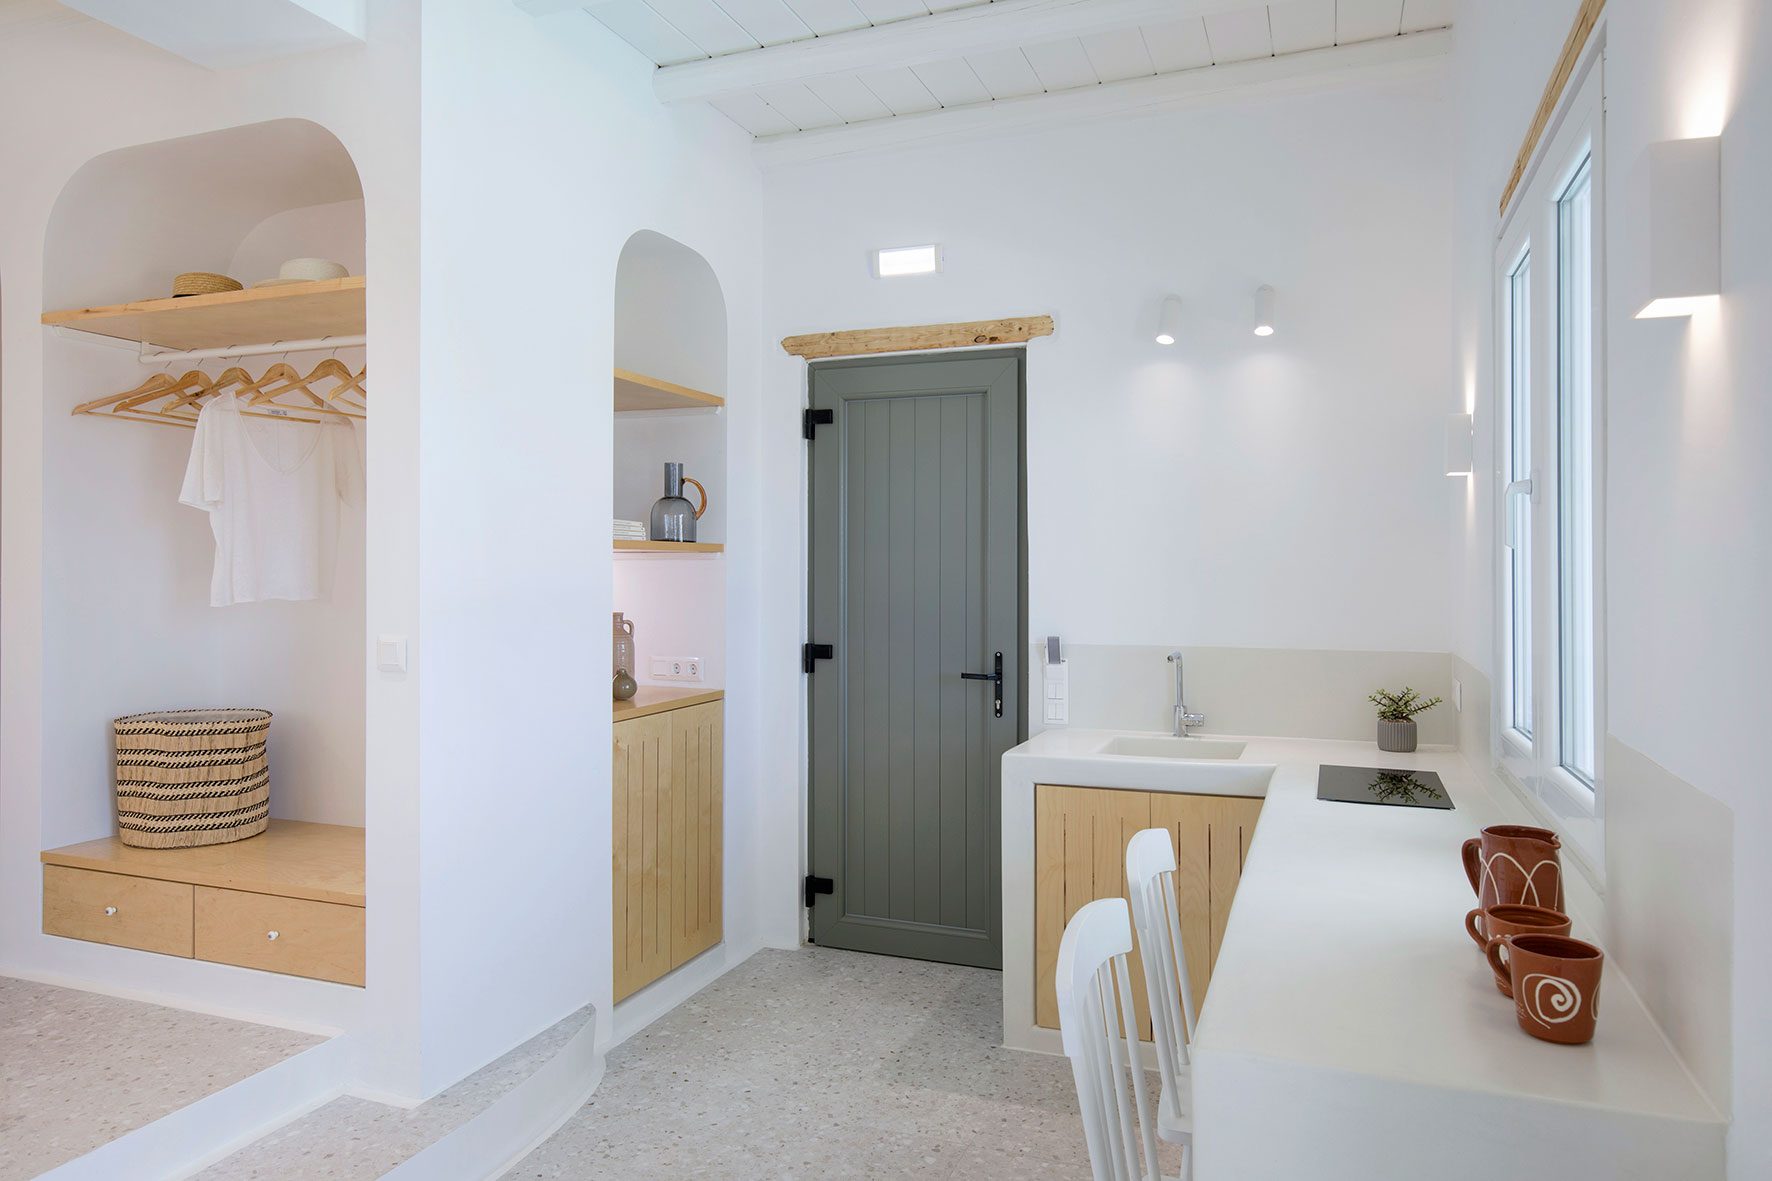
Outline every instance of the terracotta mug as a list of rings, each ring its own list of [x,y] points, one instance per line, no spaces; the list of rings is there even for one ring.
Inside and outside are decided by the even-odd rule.
[[[1494,825],[1483,829],[1480,836],[1466,841],[1461,849],[1464,868],[1478,899],[1478,909],[1505,904],[1540,906],[1559,911],[1565,910],[1559,851],[1561,839],[1549,829],[1516,825]]]
[[[1503,935],[1491,940],[1485,952],[1496,974],[1507,973],[1515,1003],[1518,1024],[1527,1033],[1542,1040],[1563,1044],[1581,1044],[1590,1041],[1594,1034],[1604,955],[1599,947],[1570,937],[1538,933]]]
[[[1501,904],[1483,909],[1474,909],[1467,914],[1465,928],[1482,951],[1486,951],[1489,944],[1507,934],[1539,933],[1563,936],[1570,935],[1571,921],[1568,916],[1547,908],[1524,905]],[[1506,971],[1496,971],[1495,977],[1496,986],[1503,995],[1513,996]]]

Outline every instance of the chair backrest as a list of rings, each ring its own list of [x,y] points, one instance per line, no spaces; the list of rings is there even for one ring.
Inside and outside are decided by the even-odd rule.
[[[1186,1090],[1178,1078],[1190,1063],[1189,1048],[1195,1026],[1195,1008],[1180,929],[1175,879],[1177,866],[1170,832],[1163,828],[1151,828],[1136,833],[1128,844],[1126,858],[1128,894],[1142,962],[1162,1085],[1161,1100],[1168,1115],[1175,1115],[1174,1103]]]
[[[1065,928],[1058,954],[1056,985],[1062,1044],[1072,1066],[1094,1181],[1159,1181],[1156,1139],[1135,1039],[1129,1047],[1120,1031],[1137,1028],[1127,961],[1132,948],[1132,933],[1125,900],[1115,898],[1092,901],[1081,908]],[[1127,1093],[1127,1074],[1131,1075],[1131,1094]]]

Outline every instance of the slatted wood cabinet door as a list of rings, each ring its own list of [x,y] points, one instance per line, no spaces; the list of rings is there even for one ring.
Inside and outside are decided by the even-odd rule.
[[[615,999],[619,1001],[720,942],[723,934],[723,705],[713,702],[625,720],[613,726],[612,926]]]
[[[1190,980],[1194,985],[1196,1005],[1203,1005],[1210,976],[1215,966],[1245,857],[1263,802],[1258,798],[1151,793],[1151,826],[1168,829],[1177,853],[1176,883],[1179,921]]]
[[[1098,898],[1126,897],[1125,849],[1133,834],[1148,827],[1167,828],[1177,846],[1177,891],[1182,937],[1197,1004],[1203,1004],[1250,839],[1262,808],[1262,799],[1046,785],[1036,785],[1035,916],[1036,1025],[1058,1027],[1055,981],[1058,950],[1065,926],[1083,905]],[[1129,962],[1141,1038],[1152,1037],[1141,964],[1136,948]]]
[[[670,878],[672,911],[670,965],[674,969],[719,942],[722,936],[722,788],[723,706],[717,702],[680,709],[665,715],[671,719],[672,765],[671,838],[672,856]]]

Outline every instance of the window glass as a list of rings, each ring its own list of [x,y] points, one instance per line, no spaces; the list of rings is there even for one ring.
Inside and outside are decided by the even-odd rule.
[[[1595,775],[1594,694],[1594,587],[1593,404],[1592,177],[1590,156],[1584,158],[1557,203],[1558,251],[1558,387],[1557,410],[1558,456],[1557,519],[1559,764],[1591,790]]]

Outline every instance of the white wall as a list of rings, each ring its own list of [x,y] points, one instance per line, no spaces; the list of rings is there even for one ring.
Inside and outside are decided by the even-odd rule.
[[[1749,0],[1611,0],[1604,12],[1607,82],[1607,523],[1608,697],[1606,901],[1609,944],[1711,1096],[1736,1118],[1729,1145],[1732,1179],[1772,1175],[1772,1021],[1761,998],[1772,963],[1772,932],[1757,905],[1772,893],[1772,870],[1762,851],[1772,825],[1758,728],[1770,704],[1756,656],[1772,650],[1764,593],[1772,578],[1772,483],[1763,460],[1772,444],[1772,406],[1764,396],[1764,375],[1772,365],[1772,232],[1762,214],[1772,196],[1772,25],[1765,5]],[[1500,187],[1573,15],[1573,0],[1547,5],[1511,0],[1461,6],[1456,54],[1461,138],[1457,338],[1479,419],[1480,470],[1462,526],[1464,612],[1458,654],[1486,672],[1493,671],[1489,546],[1495,405],[1489,317],[1490,269]],[[1720,133],[1723,138],[1723,299],[1716,309],[1688,320],[1635,321],[1628,315],[1641,288],[1640,217],[1630,178],[1644,147],[1659,140]]]
[[[1156,115],[771,169],[768,175],[767,389],[772,402],[764,496],[782,518],[771,536],[768,598],[785,606],[770,625],[769,652],[791,653],[802,628],[803,451],[793,421],[804,396],[804,366],[773,343],[798,332],[1053,313],[1058,331],[1028,347],[1027,433],[1030,633],[1063,635],[1078,659],[1137,646],[1336,650],[1355,669],[1373,652],[1448,652],[1451,639],[1447,513],[1458,488],[1443,475],[1442,430],[1448,363],[1450,151],[1442,63],[1391,76]],[[877,281],[868,272],[873,247],[940,241],[946,268],[938,277]],[[798,723],[783,710],[764,746],[781,754],[765,781],[800,782]],[[769,821],[784,884],[801,859],[795,814],[777,811]],[[1185,299],[1186,329],[1172,349],[1153,344],[1158,303],[1170,291]],[[1278,332],[1265,340],[1252,335],[1253,291],[1264,282],[1277,290]],[[796,669],[772,667],[766,692],[799,697]],[[1167,680],[1151,680],[1159,711],[1167,701]],[[1194,678],[1189,694],[1210,698],[1211,683]],[[1251,673],[1270,656],[1252,652]]]
[[[665,110],[651,97],[651,65],[582,11],[533,20],[512,4],[439,0],[425,4],[421,309],[425,402],[421,429],[423,644],[423,962],[424,1090],[434,1090],[591,1001],[611,1020],[609,783],[607,667],[612,575],[611,373],[617,257],[635,229],[655,229],[706,258],[724,295],[729,348],[722,373],[677,378],[725,393],[729,442],[727,600],[734,619],[760,615],[754,458],[756,450],[760,191],[744,134],[711,110]],[[752,633],[734,634],[727,647],[726,940],[718,955],[742,958],[757,942],[755,737],[761,715]]]

